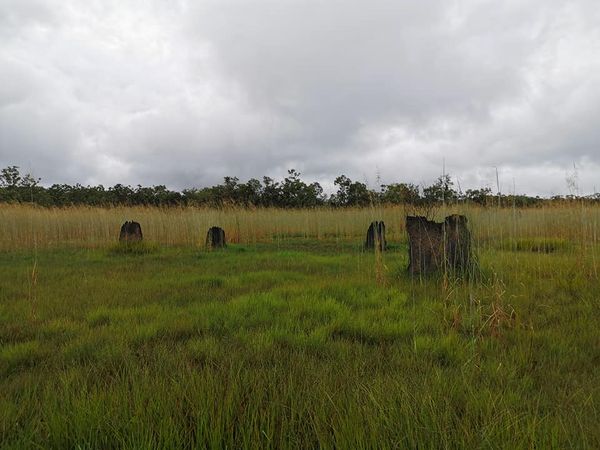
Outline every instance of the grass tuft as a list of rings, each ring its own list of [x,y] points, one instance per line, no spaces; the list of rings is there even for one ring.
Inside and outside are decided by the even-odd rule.
[[[145,241],[133,242],[125,241],[114,244],[110,246],[108,251],[109,255],[117,256],[122,255],[130,255],[134,256],[139,255],[145,255],[158,252],[160,247],[155,243],[150,243]]]
[[[511,251],[543,253],[565,252],[571,250],[573,246],[572,242],[562,238],[532,237],[533,238],[510,239],[501,241],[497,248],[502,250]]]
[[[3,346],[0,350],[0,374],[8,375],[18,371],[34,368],[39,363],[43,360],[44,353],[39,342],[37,341],[29,341]]]

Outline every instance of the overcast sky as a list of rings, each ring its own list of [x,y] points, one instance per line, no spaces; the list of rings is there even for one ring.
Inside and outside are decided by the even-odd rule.
[[[318,180],[327,188],[339,173],[371,185],[404,181],[429,185],[445,169],[462,188],[496,185],[495,171],[498,167],[502,191],[548,195],[569,193],[566,178],[576,171],[580,193],[600,192],[600,10],[597,0],[505,0],[501,1],[407,0],[105,0],[0,0],[0,166],[17,165],[43,179],[44,184],[59,182],[91,184],[163,184],[176,189],[218,183],[227,174],[242,178],[285,175],[288,168],[297,168],[307,181]]]

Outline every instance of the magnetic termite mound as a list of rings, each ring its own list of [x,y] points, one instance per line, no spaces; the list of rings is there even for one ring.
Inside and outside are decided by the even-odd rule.
[[[119,237],[119,242],[138,242],[143,240],[143,236],[141,226],[138,222],[132,221],[126,221],[121,227]]]
[[[226,247],[225,233],[223,229],[219,227],[213,226],[208,230],[205,244],[208,249],[215,249],[222,248]]]
[[[454,214],[446,217],[443,227],[444,229],[446,263],[451,271],[465,272],[470,269],[472,261],[471,235],[467,225],[468,222],[466,216]]]
[[[471,236],[467,224],[467,217],[460,215],[450,215],[445,218],[444,222],[438,223],[421,216],[406,216],[406,228],[409,239],[409,273],[413,275],[429,274],[439,271],[448,271],[454,273],[464,273],[469,270],[471,263]]]
[[[375,221],[370,224],[367,232],[365,244],[365,249],[375,249],[377,245],[380,251],[385,251],[387,246],[385,235],[385,225],[383,221]]]

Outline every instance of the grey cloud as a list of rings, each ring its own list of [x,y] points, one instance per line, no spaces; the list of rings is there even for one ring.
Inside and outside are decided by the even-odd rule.
[[[177,2],[104,1],[86,4],[77,1],[3,0],[0,6],[0,164],[30,165],[48,182],[163,184],[178,188],[217,182],[225,175],[247,177],[284,175],[286,168],[297,167],[308,178],[330,183],[341,172],[374,185],[378,174],[383,182],[408,181],[427,184],[440,174],[443,161],[464,187],[495,183],[495,166],[500,168],[504,183],[532,193],[550,194],[566,190],[563,173],[578,164],[582,189],[591,191],[600,161],[600,133],[594,121],[600,114],[600,15],[594,1],[543,0],[498,2],[425,0],[421,2],[376,0],[367,3],[355,1],[280,0]]]

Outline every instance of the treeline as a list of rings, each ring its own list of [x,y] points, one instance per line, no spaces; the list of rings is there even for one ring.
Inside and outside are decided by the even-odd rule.
[[[369,188],[365,183],[354,181],[342,174],[333,181],[337,192],[327,196],[318,182],[307,183],[301,179],[301,174],[294,169],[288,170],[288,176],[278,181],[266,176],[259,180],[253,178],[244,183],[236,177],[225,177],[223,183],[210,187],[186,189],[180,192],[169,190],[163,184],[150,187],[117,184],[111,187],[56,184],[46,187],[40,185],[41,180],[29,174],[21,174],[18,166],[10,166],[0,171],[0,203],[31,203],[48,207],[58,207],[84,205],[91,206],[202,206],[219,207],[230,206],[296,208],[327,206],[339,207],[366,206],[377,204],[402,204],[420,206],[443,204],[470,203],[486,206],[514,206],[519,207],[536,206],[549,202],[572,201],[600,202],[600,194],[584,197],[571,196],[546,198],[517,195],[494,194],[490,188],[469,189],[464,192],[456,189],[450,175],[440,176],[432,185],[423,187],[410,183],[396,183],[379,186],[378,190]]]

